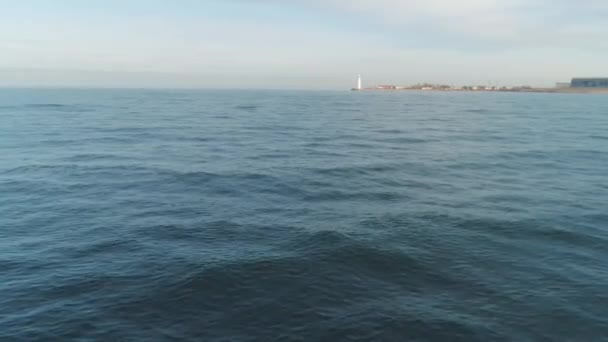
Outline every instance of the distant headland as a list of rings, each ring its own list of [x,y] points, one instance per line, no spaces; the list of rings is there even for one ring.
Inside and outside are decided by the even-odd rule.
[[[437,84],[425,83],[408,86],[386,85],[379,85],[372,87],[363,87],[361,75],[357,80],[357,87],[350,89],[353,91],[449,91],[472,92],[525,92],[548,93],[608,93],[608,78],[573,78],[571,82],[564,82],[556,83],[555,87],[549,88],[537,88],[525,85],[519,86],[491,86],[477,85],[457,86],[442,84]]]

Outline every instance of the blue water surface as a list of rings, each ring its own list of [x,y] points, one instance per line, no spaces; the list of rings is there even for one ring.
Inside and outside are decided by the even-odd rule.
[[[354,92],[2,89],[0,93],[0,341],[104,340],[119,341],[608,341],[608,96],[577,94],[410,92]]]

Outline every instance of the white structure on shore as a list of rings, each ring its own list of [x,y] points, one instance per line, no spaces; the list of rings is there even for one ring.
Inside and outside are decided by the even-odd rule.
[[[358,75],[357,84],[357,85],[356,89],[358,90],[362,90],[362,80],[361,75]]]

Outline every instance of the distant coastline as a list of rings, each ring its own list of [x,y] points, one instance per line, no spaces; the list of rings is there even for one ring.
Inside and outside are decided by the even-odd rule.
[[[608,88],[531,88],[520,88],[498,89],[478,89],[450,88],[446,89],[438,88],[425,89],[421,88],[403,87],[398,88],[365,88],[359,89],[353,88],[352,91],[359,92],[390,92],[413,91],[419,91],[426,92],[424,91],[437,92],[469,92],[492,93],[500,92],[521,93],[578,93],[601,94],[608,94]]]
[[[470,85],[457,87],[452,85],[423,83],[410,86],[380,85],[364,88],[362,85],[362,79],[360,74],[357,80],[357,87],[350,89],[353,91],[428,91],[454,92],[513,92],[536,93],[591,93],[608,94],[608,78],[573,78],[571,82],[562,82],[556,83],[556,86],[551,88],[537,88],[526,85],[509,87],[505,86],[498,86]]]

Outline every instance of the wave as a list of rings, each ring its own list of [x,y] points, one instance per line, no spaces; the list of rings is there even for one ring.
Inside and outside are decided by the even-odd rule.
[[[251,111],[255,111],[260,107],[256,105],[240,105],[233,107],[238,110]]]
[[[27,104],[23,106],[26,108],[65,108],[70,106],[64,104],[48,103],[41,103],[39,104]]]
[[[133,159],[126,156],[117,155],[113,154],[91,153],[85,154],[78,154],[64,158],[65,162],[85,162],[98,161],[109,160],[124,161],[131,160]]]
[[[335,189],[337,190],[328,190],[312,192],[302,198],[304,201],[315,202],[338,201],[382,201],[380,202],[389,201],[397,201],[409,199],[411,198],[402,193],[394,192],[384,192],[364,191],[362,190],[349,192]]]
[[[41,103],[37,104],[27,104],[20,107],[29,110],[34,110],[46,112],[46,111],[53,112],[78,113],[88,113],[97,111],[105,107],[102,105],[96,105],[70,104],[48,103]]]
[[[456,287],[468,288],[465,284],[437,271],[414,257],[393,250],[368,245],[343,234],[328,231],[304,234],[283,247],[292,251],[290,256],[260,258],[250,255],[243,259],[208,267],[186,262],[178,266],[177,260],[169,261],[171,271],[152,278],[146,287],[124,293],[129,295],[106,306],[104,318],[130,317],[134,321],[151,323],[164,326],[169,322],[178,330],[180,326],[188,327],[188,335],[239,339],[243,332],[250,336],[282,336],[290,338],[339,336],[337,332],[368,337],[403,337],[404,329],[412,336],[422,337],[430,329],[447,329],[444,336],[474,338],[480,334],[477,326],[482,318],[473,317],[463,320],[452,316],[449,310],[419,311],[426,305],[433,305],[438,290]],[[418,298],[419,306],[398,305],[404,300],[411,302],[413,298]],[[310,329],[322,321],[327,322],[327,329]]]

